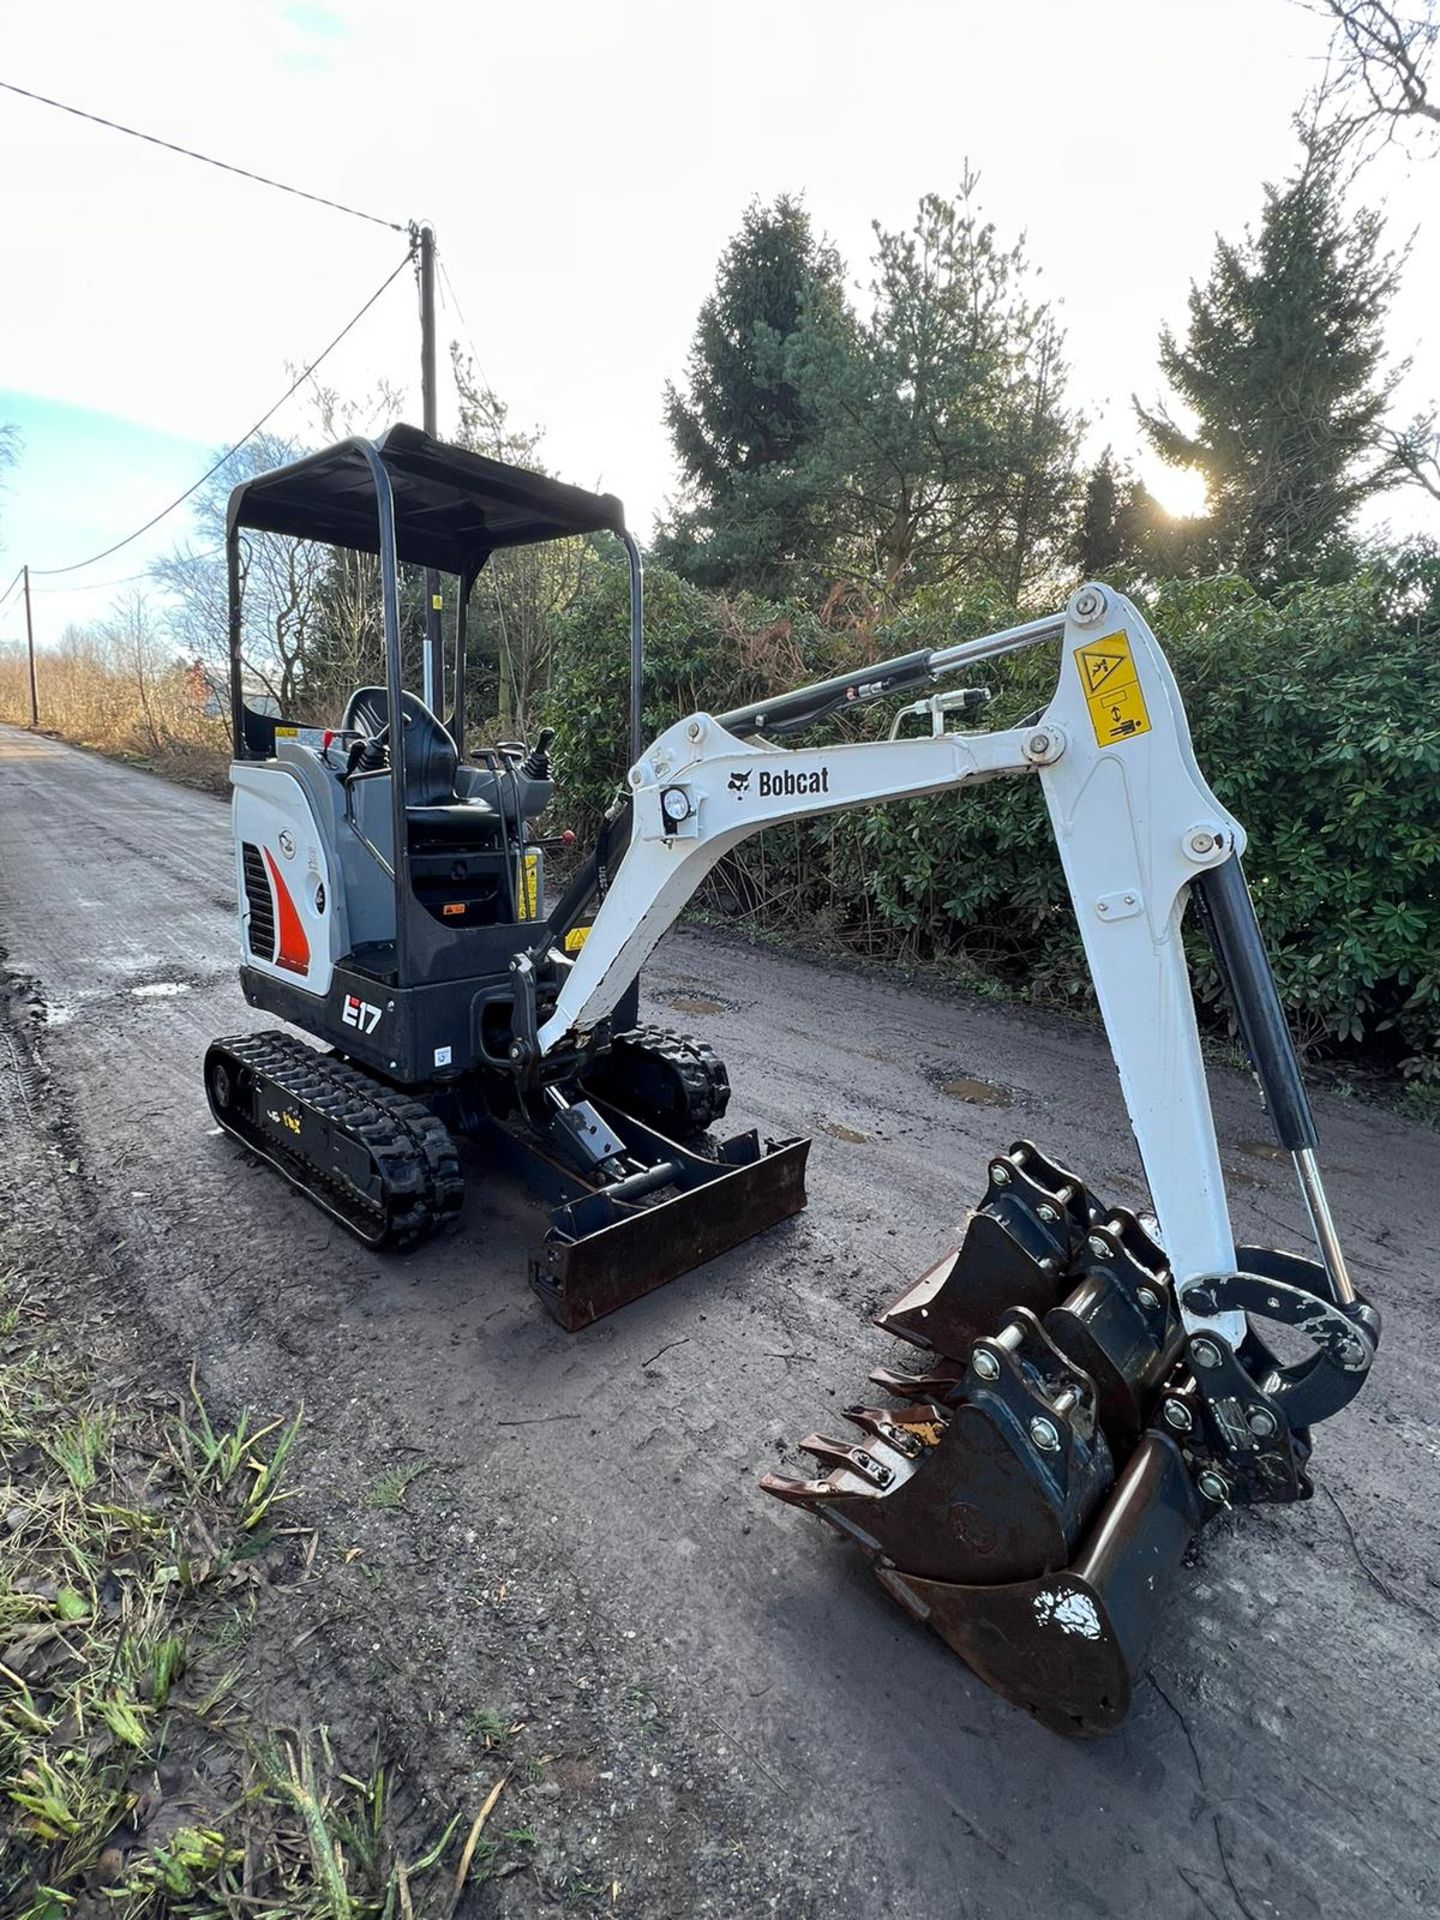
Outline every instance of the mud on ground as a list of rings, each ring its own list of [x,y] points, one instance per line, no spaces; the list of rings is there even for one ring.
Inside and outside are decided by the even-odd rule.
[[[198,1072],[207,1039],[255,1024],[234,986],[233,890],[225,815],[213,802],[46,743],[0,732],[0,936],[39,996],[38,1045],[67,1124],[68,1300],[131,1330],[159,1366],[182,1378],[192,1353],[222,1407],[307,1407],[303,1517],[321,1529],[320,1631],[276,1680],[281,1695],[325,1677],[324,1712],[381,1728],[435,1803],[472,1803],[496,1765],[481,1728],[521,1726],[504,1747],[533,1864],[481,1889],[486,1912],[529,1916],[577,1905],[638,1916],[1026,1915],[1341,1916],[1429,1915],[1440,1901],[1440,1816],[1431,1760],[1440,1728],[1440,1427],[1434,1399],[1440,1138],[1389,1115],[1322,1098],[1321,1138],[1353,1264],[1388,1318],[1385,1350],[1364,1398],[1318,1435],[1315,1502],[1216,1523],[1175,1591],[1131,1722],[1108,1742],[1066,1745],[1009,1710],[885,1598],[847,1549],[758,1493],[756,1479],[857,1393],[870,1366],[899,1358],[867,1317],[935,1257],[978,1189],[989,1151],[1028,1134],[1118,1202],[1144,1194],[1103,1043],[1071,1024],[826,969],[702,933],[672,935],[647,974],[645,1014],[712,1040],[731,1066],[735,1125],[815,1135],[809,1213],[573,1339],[548,1323],[522,1279],[538,1212],[470,1155],[467,1209],[458,1234],[400,1260],[368,1255],[209,1129]],[[1218,1075],[1217,1118],[1241,1237],[1303,1247],[1303,1211],[1244,1081]]]

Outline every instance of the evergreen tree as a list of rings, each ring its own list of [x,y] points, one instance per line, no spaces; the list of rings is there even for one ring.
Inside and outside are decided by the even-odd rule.
[[[1079,572],[1087,579],[1106,579],[1126,557],[1120,527],[1121,499],[1121,475],[1108,445],[1086,479],[1080,509],[1070,547],[1070,556]]]
[[[1015,597],[1056,554],[1069,519],[1076,421],[1065,409],[1060,337],[1047,308],[1029,301],[1023,249],[1002,247],[976,205],[976,178],[968,175],[955,199],[926,195],[909,232],[887,233],[877,225],[871,314],[863,323],[824,313],[807,322],[792,356],[810,430],[802,469],[809,497],[827,510],[836,564],[892,602],[916,585],[966,574],[1001,581]]]
[[[816,239],[802,201],[782,194],[770,207],[753,202],[720,262],[715,290],[701,307],[683,391],[667,384],[665,414],[684,482],[684,501],[656,544],[665,561],[705,585],[784,587],[810,551],[807,505],[794,474],[807,432],[802,401],[788,367],[790,346],[806,315],[842,312],[841,264],[833,248]]]
[[[1383,370],[1383,323],[1398,277],[1398,262],[1381,251],[1382,221],[1372,210],[1346,211],[1332,164],[1312,147],[1298,175],[1280,189],[1268,188],[1259,232],[1238,245],[1220,241],[1208,282],[1190,292],[1188,334],[1182,346],[1168,329],[1161,335],[1161,369],[1196,425],[1187,431],[1163,405],[1152,412],[1136,404],[1144,433],[1165,461],[1204,474],[1210,510],[1194,530],[1193,563],[1214,570],[1234,569],[1258,584],[1271,586],[1333,570],[1343,556],[1354,512],[1368,496],[1396,482],[1398,463],[1381,443],[1383,417],[1401,370]]]
[[[1064,538],[1074,501],[1076,447],[1079,436],[1079,419],[1063,409],[1063,398],[1068,369],[1061,356],[1062,337],[1047,312],[1042,310],[1038,323],[1028,335],[1009,398],[1011,422],[1011,507],[1004,536],[1008,545],[999,574],[1012,602],[1019,604],[1026,590],[1063,558]]]
[[[1187,523],[1172,521],[1129,468],[1117,463],[1108,445],[1087,477],[1066,556],[1083,578],[1105,580],[1135,573],[1170,573],[1178,570],[1177,548]]]

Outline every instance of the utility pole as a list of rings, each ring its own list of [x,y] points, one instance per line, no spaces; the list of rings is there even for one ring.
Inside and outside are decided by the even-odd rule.
[[[32,731],[38,730],[38,702],[29,570],[27,563],[23,568],[23,589],[26,619],[30,714],[29,726]]]
[[[422,422],[425,433],[434,438],[438,432],[438,409],[436,383],[435,278],[435,229],[427,221],[418,228],[421,329]],[[425,570],[426,630],[423,679],[425,704],[443,720],[440,710],[444,694],[444,663],[441,597],[439,575],[434,569]]]

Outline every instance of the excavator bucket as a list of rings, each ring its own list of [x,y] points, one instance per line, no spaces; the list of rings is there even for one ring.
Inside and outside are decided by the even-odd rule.
[[[1315,1354],[1285,1366],[1251,1328],[1238,1348],[1208,1329],[1188,1334],[1166,1257],[1134,1214],[1101,1206],[1074,1178],[1022,1141],[990,1164],[988,1189],[959,1246],[877,1318],[879,1326],[928,1350],[924,1374],[878,1369],[870,1378],[900,1403],[847,1409],[860,1443],[809,1436],[799,1444],[825,1470],[811,1479],[765,1474],[761,1486],[787,1503],[805,1508],[860,1547],[886,1591],[948,1643],[981,1679],[1059,1734],[1104,1734],[1125,1718],[1176,1569],[1204,1521],[1228,1504],[1307,1496],[1308,1421],[1325,1417],[1356,1392],[1373,1354],[1379,1322],[1363,1300],[1343,1311],[1322,1298],[1323,1270],[1296,1256],[1239,1248],[1240,1273],[1185,1290],[1191,1313],[1260,1312],[1310,1335]]]
[[[874,1568],[883,1586],[918,1619],[930,1625],[988,1685],[1056,1732],[1079,1737],[1109,1732],[1124,1719],[1172,1578],[1203,1517],[1179,1448],[1163,1434],[1151,1433],[1133,1456],[1095,1523],[1067,1567],[1010,1583],[964,1585],[930,1580],[882,1561]]]

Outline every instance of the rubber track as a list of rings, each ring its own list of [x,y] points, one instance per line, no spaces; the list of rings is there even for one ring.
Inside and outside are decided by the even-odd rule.
[[[264,1077],[297,1104],[307,1107],[359,1145],[382,1180],[384,1198],[378,1202],[335,1169],[318,1166],[276,1139],[211,1108],[220,1124],[247,1147],[269,1161],[295,1185],[366,1243],[396,1250],[413,1245],[459,1212],[465,1188],[454,1143],[447,1129],[421,1102],[380,1082],[345,1059],[321,1053],[285,1033],[271,1031],[213,1042],[236,1064]],[[211,1091],[207,1057],[207,1094]]]
[[[622,1083],[627,1059],[662,1063],[681,1090],[685,1105],[683,1125],[674,1128],[673,1137],[682,1140],[704,1132],[725,1116],[731,1091],[727,1070],[708,1043],[652,1026],[639,1026],[615,1037],[596,1077],[603,1096],[613,1099],[618,1106],[629,1110]]]

